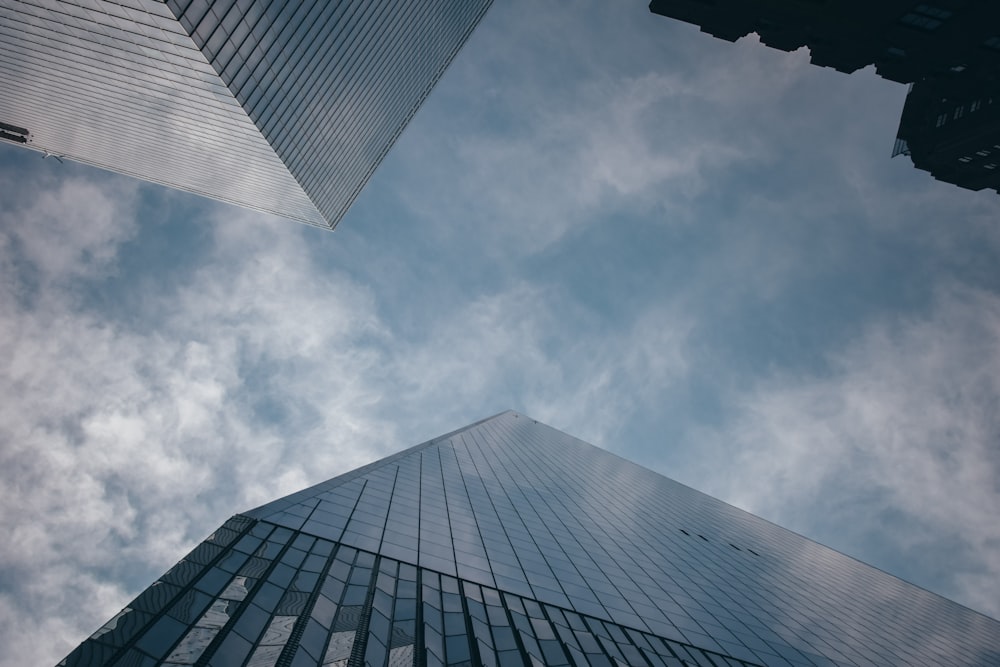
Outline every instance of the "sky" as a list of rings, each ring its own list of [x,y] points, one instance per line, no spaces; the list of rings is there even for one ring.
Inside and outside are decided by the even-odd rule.
[[[810,65],[807,50],[788,54],[765,47],[752,35],[733,44],[699,33],[698,28],[649,14],[643,2],[534,3],[498,0],[333,233],[4,145],[0,147],[0,529],[0,665],[54,664],[229,516],[508,408],[523,413],[989,615],[1000,615],[1000,200],[938,182],[890,152],[907,88],[864,70],[849,76]]]

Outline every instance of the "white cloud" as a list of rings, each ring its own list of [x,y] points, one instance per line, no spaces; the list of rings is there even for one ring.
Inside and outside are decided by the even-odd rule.
[[[888,561],[890,570],[944,581],[942,593],[995,616],[999,615],[1000,529],[995,516],[1000,503],[1000,456],[996,449],[1000,427],[1000,300],[993,294],[962,287],[940,290],[931,313],[876,324],[833,360],[833,371],[825,377],[793,377],[780,373],[744,396],[734,419],[724,430],[691,436],[705,443],[705,466],[698,487],[785,526],[823,538],[851,554],[863,548]]]
[[[503,292],[475,298],[434,324],[425,337],[414,341],[397,341],[399,348],[394,360],[398,376],[419,406],[435,405],[442,433],[469,416],[469,406],[483,405],[486,412],[510,408],[525,410],[534,417],[566,428],[578,436],[601,443],[638,409],[645,407],[665,388],[682,381],[689,370],[685,355],[692,322],[668,305],[654,306],[633,321],[610,327],[568,303],[560,292],[520,283]],[[452,413],[441,407],[452,405]]]
[[[282,221],[280,230],[247,219],[214,225],[216,249],[202,268],[159,291],[145,288],[143,310],[120,320],[102,313],[84,296],[87,279],[103,279],[116,272],[116,252],[135,232],[134,186],[109,178],[103,183],[72,180],[5,214],[2,261],[6,272],[0,306],[0,355],[11,361],[0,370],[0,500],[5,508],[0,523],[7,538],[0,550],[0,568],[6,573],[0,608],[6,665],[54,662],[126,601],[126,589],[145,584],[228,515],[315,481],[316,471],[349,469],[373,457],[386,430],[364,418],[379,398],[364,381],[379,354],[376,345],[353,345],[360,337],[381,337],[367,290],[342,277],[313,274],[302,235]],[[294,412],[281,424],[261,410]],[[38,643],[39,635],[59,638],[48,645]]]
[[[9,538],[0,548],[0,568],[9,576],[0,595],[0,637],[7,647],[4,665],[54,662],[230,514],[267,501],[495,411],[520,406],[573,421],[588,437],[612,429],[634,408],[625,397],[605,399],[618,388],[669,384],[687,372],[682,351],[688,327],[663,309],[609,335],[577,312],[581,327],[565,330],[558,295],[525,284],[445,308],[421,335],[402,340],[379,318],[373,294],[346,274],[314,262],[307,244],[314,231],[216,206],[207,209],[228,214],[228,220],[206,220],[210,244],[186,274],[171,273],[116,288],[142,300],[124,316],[109,314],[87,291],[116,273],[120,245],[134,234],[135,197],[120,197],[121,180],[103,182],[70,182],[53,191],[44,206],[19,210],[16,227],[4,229],[6,278],[0,309],[0,355],[12,361],[0,370],[0,502],[5,507],[0,527]],[[100,234],[62,234],[69,214],[82,226],[95,219]],[[31,275],[45,275],[44,287],[27,300],[19,294]],[[34,251],[12,261],[28,229]],[[59,240],[58,257],[46,253],[46,243]],[[49,645],[38,644],[37,636],[59,637]]]
[[[690,203],[718,187],[721,176],[732,166],[776,159],[782,150],[770,140],[787,135],[788,125],[774,117],[773,105],[808,77],[808,55],[777,53],[745,39],[735,46],[671,29],[674,23],[646,13],[644,7],[604,9],[597,6],[580,9],[531,7],[533,26],[523,25],[523,9],[513,4],[495,7],[474,37],[475,56],[457,60],[393,153],[420,167],[398,177],[409,186],[400,190],[408,208],[424,217],[428,231],[449,238],[471,227],[490,240],[486,249],[499,255],[542,251],[575,229],[594,224],[617,224],[627,213],[656,211],[665,222],[691,221]],[[618,26],[613,38],[598,27],[604,11],[615,12],[613,23],[626,22],[632,30]],[[682,42],[692,53],[686,67],[670,61],[680,49],[670,42]],[[551,41],[551,31],[575,35],[573,41]],[[448,105],[448,114],[436,113],[438,105]],[[493,83],[494,74],[511,78]]]
[[[86,277],[94,277],[110,269],[117,246],[135,233],[136,224],[130,213],[138,184],[121,179],[112,181],[102,187],[80,178],[68,178],[56,188],[44,190],[30,189],[31,195],[23,189],[11,191],[3,210],[6,250],[32,265],[40,274],[43,281],[63,282]],[[8,262],[14,258],[8,253]]]

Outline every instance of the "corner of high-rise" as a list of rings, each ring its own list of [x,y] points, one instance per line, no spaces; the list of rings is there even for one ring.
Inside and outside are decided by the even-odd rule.
[[[0,11],[0,138],[45,153],[322,227],[335,227],[487,10],[492,0],[346,0],[338,3],[321,0],[3,0]]]
[[[134,666],[348,667],[537,666],[755,667],[982,666],[1000,664],[1000,622],[994,620],[510,410],[231,518],[61,662],[61,667]]]

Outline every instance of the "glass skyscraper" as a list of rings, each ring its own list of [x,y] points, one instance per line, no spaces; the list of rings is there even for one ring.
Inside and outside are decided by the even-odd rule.
[[[2,139],[139,178],[321,226],[336,225],[489,6],[490,0],[171,0],[0,0],[0,129]]]
[[[336,666],[551,665],[743,666],[1000,665],[1000,623],[509,410],[231,519],[60,663],[69,667],[88,665]]]

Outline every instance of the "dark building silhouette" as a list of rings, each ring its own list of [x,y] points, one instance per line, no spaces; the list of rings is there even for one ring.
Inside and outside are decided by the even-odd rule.
[[[805,46],[809,48],[813,64],[849,73],[873,64],[880,76],[901,83],[908,83],[973,62],[1000,64],[1000,5],[990,0],[934,0],[928,3],[909,0],[882,0],[875,2],[856,0],[652,0],[650,10],[654,13],[698,25],[702,31],[728,41],[734,41],[751,33],[757,33],[765,45],[788,52]]]
[[[994,153],[1000,150],[1000,122],[993,99],[1000,103],[997,86],[1000,71],[1000,4],[992,0],[883,0],[878,2],[814,0],[652,0],[650,11],[700,26],[702,31],[732,42],[755,31],[765,45],[785,51],[808,47],[814,64],[850,73],[872,64],[880,76],[896,82],[913,84],[906,101],[893,154],[908,154],[917,168],[930,172],[935,178],[969,189],[998,188]]]
[[[970,69],[922,80],[913,84],[907,96],[900,122],[894,155],[905,154],[911,158],[915,166],[932,174],[936,179],[972,190],[990,188],[1000,192],[1000,85],[996,71]]]
[[[1000,623],[516,413],[505,412],[230,519],[66,658],[60,665],[304,667],[566,666],[726,667],[979,666],[1000,664]]]

